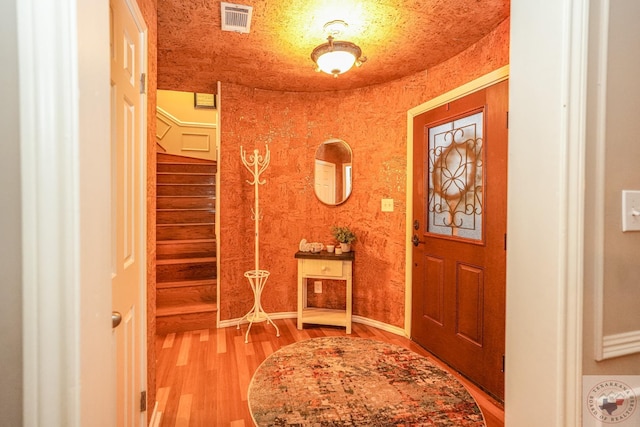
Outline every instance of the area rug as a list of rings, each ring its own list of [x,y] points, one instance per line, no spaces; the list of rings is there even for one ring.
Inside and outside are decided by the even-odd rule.
[[[369,339],[344,337],[324,337],[306,340],[286,346],[269,356],[256,371],[250,383],[248,395],[249,408],[256,426],[381,426],[485,426],[482,414],[473,398],[457,379],[422,356],[401,347]]]

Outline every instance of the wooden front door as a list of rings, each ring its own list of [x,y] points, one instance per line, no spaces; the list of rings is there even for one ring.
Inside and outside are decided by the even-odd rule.
[[[426,112],[414,118],[414,187],[413,204],[414,232],[413,241],[412,338],[417,342],[496,397],[504,399],[505,285],[506,248],[507,133],[508,81],[504,81]]]

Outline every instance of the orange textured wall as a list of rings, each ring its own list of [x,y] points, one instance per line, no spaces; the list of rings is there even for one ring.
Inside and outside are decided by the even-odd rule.
[[[348,225],[356,232],[353,304],[354,314],[399,327],[404,327],[405,273],[406,154],[407,110],[507,64],[509,55],[509,22],[505,21],[488,36],[462,53],[431,69],[401,80],[351,91],[319,93],[287,93],[264,91],[223,83],[221,92],[220,225],[220,312],[222,320],[238,318],[252,307],[252,293],[243,272],[253,268],[253,223],[250,212],[254,202],[253,188],[244,181],[250,177],[240,160],[240,146],[249,152],[256,148],[262,153],[267,142],[271,151],[271,164],[264,174],[266,184],[260,187],[261,211],[264,217],[260,224],[260,268],[272,272],[261,299],[268,313],[296,311],[297,263],[294,256],[300,240],[328,242],[332,240],[330,230],[332,225]],[[319,143],[331,138],[344,139],[353,149],[353,192],[348,202],[336,207],[327,207],[315,198],[313,184],[313,158]],[[381,198],[394,198],[394,213],[383,213],[380,209]],[[371,62],[363,66],[376,66]]]

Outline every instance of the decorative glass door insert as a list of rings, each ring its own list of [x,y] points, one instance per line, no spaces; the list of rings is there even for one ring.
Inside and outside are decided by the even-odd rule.
[[[483,164],[483,110],[472,114],[428,129],[428,180],[427,232],[441,235],[459,237],[478,241],[482,241],[484,175]]]

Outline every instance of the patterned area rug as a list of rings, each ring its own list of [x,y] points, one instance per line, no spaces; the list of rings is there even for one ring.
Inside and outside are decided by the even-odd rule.
[[[325,337],[311,339],[286,346],[268,357],[257,370],[249,387],[249,409],[257,426],[327,426],[484,426],[483,417],[472,396],[453,376],[431,363],[424,357],[401,347],[367,339],[343,337]]]

